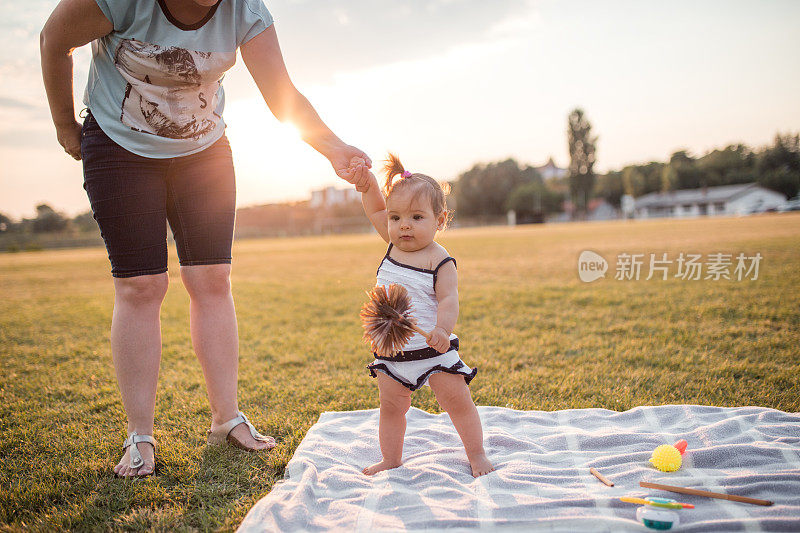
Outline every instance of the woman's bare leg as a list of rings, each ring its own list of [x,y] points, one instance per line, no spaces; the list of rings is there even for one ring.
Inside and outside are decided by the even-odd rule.
[[[440,372],[430,376],[429,383],[435,394],[437,400],[441,407],[447,412],[461,439],[471,466],[473,476],[478,477],[495,470],[487,457],[483,445],[483,437],[480,419],[463,376]]]
[[[168,287],[168,275],[164,273],[126,278],[114,278],[115,296],[111,333],[111,345],[117,380],[128,422],[128,433],[135,431],[139,434],[152,436],[156,392],[161,352],[160,308]],[[129,448],[113,471],[122,476],[144,475],[154,470],[154,451],[152,446],[146,443],[136,445],[144,458],[144,465],[132,470],[129,465]]]
[[[406,415],[411,403],[410,390],[383,373],[377,371],[377,377],[380,395],[379,442],[382,455],[381,461],[361,470],[367,475],[372,475],[378,472],[400,466],[402,462],[402,456],[403,444],[406,427]]]
[[[190,297],[190,320],[192,344],[203,370],[212,414],[212,429],[236,417],[239,410],[237,400],[238,370],[238,330],[233,298],[231,292],[230,278],[231,266],[227,264],[182,266],[180,270],[182,279]],[[240,424],[230,433],[246,446],[255,449],[270,448],[272,444],[254,440],[245,424]]]

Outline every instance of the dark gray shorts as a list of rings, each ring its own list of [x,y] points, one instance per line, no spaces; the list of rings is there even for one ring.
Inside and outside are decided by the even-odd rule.
[[[129,277],[167,272],[167,222],[172,229],[181,265],[230,264],[233,237],[236,193],[231,149],[226,136],[201,152],[187,156],[163,159],[142,157],[119,146],[104,133],[92,115],[88,114],[82,127],[81,146],[84,174],[84,186],[107,249],[114,277]]]

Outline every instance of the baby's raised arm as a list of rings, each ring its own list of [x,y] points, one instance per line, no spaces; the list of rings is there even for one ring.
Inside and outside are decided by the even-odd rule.
[[[388,231],[388,221],[385,200],[379,186],[375,175],[364,167],[364,171],[369,175],[368,189],[362,193],[362,203],[365,213],[376,230],[386,243],[390,242]]]

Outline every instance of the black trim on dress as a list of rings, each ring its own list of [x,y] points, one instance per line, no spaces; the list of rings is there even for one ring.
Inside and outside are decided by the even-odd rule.
[[[394,244],[390,242],[386,252],[382,259],[376,272],[376,276],[379,272],[384,260],[387,259],[392,263],[398,266],[433,275],[433,283],[434,289],[436,282],[439,268],[447,262],[452,260],[457,269],[457,264],[455,258],[448,256],[439,263],[435,269],[426,269],[402,263],[396,260],[390,256],[390,252]]]
[[[463,376],[468,386],[477,373],[478,368],[474,367],[470,373],[461,372],[458,370],[466,365],[460,360],[450,367],[446,367],[442,365],[437,365],[427,371],[419,377],[416,384],[410,384],[393,374],[384,363],[372,363],[366,366],[372,377],[377,378],[376,371],[380,371],[412,391],[418,390],[429,376],[434,373],[440,372],[444,372]]]
[[[157,0],[162,12],[169,22],[178,28],[185,31],[197,30],[206,24],[213,16],[222,0],[218,0],[209,10],[207,14],[202,19],[195,23],[187,25],[179,21],[169,10],[164,0]]]
[[[457,264],[455,258],[448,256],[440,262],[434,270],[433,273],[433,280],[434,290],[436,283],[437,279],[438,271],[441,267],[449,261],[453,261],[455,267],[457,268]]]
[[[373,352],[373,354],[376,359],[397,362],[415,361],[428,359],[439,356],[444,354],[431,347],[427,347],[413,350],[399,351],[396,355],[387,357],[381,356]],[[446,353],[450,351],[459,349],[459,338],[450,339],[450,345]]]
[[[387,255],[386,257],[389,261],[398,266],[429,274],[434,274],[434,270],[426,269],[402,263]]]
[[[390,243],[388,247],[387,251],[384,257],[396,265],[418,271],[433,274],[435,270],[426,269],[402,263],[396,260],[390,256],[390,252],[393,246],[393,243]]]

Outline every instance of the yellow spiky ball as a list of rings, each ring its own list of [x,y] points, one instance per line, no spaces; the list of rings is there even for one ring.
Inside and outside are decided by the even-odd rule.
[[[671,445],[659,445],[653,452],[649,461],[652,463],[654,467],[663,472],[670,472],[678,470],[682,464],[682,459],[681,454],[675,446]]]

